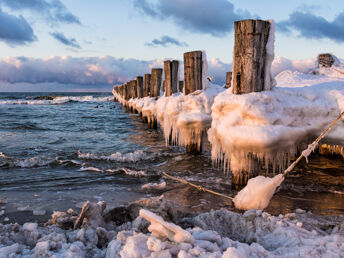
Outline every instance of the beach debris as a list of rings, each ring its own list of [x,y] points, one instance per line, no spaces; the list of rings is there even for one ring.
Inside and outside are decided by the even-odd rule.
[[[102,201],[101,201],[97,203],[93,203],[89,201],[87,201],[83,206],[79,216],[75,222],[74,227],[74,229],[80,228],[83,224],[86,224],[92,227],[96,228],[100,226],[104,226],[104,223],[103,214],[106,207],[106,203]]]

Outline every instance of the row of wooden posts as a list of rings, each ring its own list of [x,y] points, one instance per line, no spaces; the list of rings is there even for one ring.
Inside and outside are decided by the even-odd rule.
[[[224,87],[228,88],[232,85],[234,94],[242,94],[267,90],[264,84],[266,61],[266,46],[269,38],[270,28],[270,22],[261,20],[243,20],[234,23],[235,33],[234,55],[232,72],[226,73],[226,83]],[[125,84],[114,87],[114,91],[127,101],[132,98],[155,97],[159,97],[161,91],[160,87],[163,85],[165,96],[170,96],[174,93],[181,92],[186,95],[198,90],[202,89],[202,73],[204,56],[201,50],[184,53],[184,81],[179,81],[178,76],[179,62],[175,60],[168,60],[164,62],[164,69],[158,68],[153,68],[150,74],[144,74],[144,76],[139,76]],[[232,180],[234,183],[239,185],[247,182],[249,175],[243,171],[243,174]],[[187,146],[187,152],[195,152],[194,146]],[[156,121],[151,122],[148,127],[153,128],[157,127]],[[164,71],[165,79],[163,82],[162,75]]]

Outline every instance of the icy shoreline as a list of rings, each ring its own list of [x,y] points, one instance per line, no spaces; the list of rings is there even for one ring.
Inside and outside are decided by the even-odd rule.
[[[27,257],[175,257],[284,257],[327,256],[340,257],[344,251],[344,234],[343,215],[333,216],[317,216],[299,209],[292,213],[284,215],[274,216],[259,210],[251,210],[241,214],[222,209],[200,214],[178,214],[175,208],[178,204],[170,202],[161,196],[135,202],[126,207],[119,207],[104,213],[105,206],[103,202],[97,203],[89,203],[82,218],[76,222],[78,216],[72,209],[65,212],[56,212],[52,215],[52,219],[44,226],[39,226],[35,223],[26,223],[22,226],[17,224],[0,225],[0,257],[12,257],[16,256]],[[80,225],[80,228],[73,229],[73,225]]]

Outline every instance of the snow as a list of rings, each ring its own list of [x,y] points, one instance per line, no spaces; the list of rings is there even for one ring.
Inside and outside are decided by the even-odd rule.
[[[18,224],[0,224],[0,257],[142,257],[311,257],[341,257],[344,251],[344,228],[342,222],[344,218],[342,215],[332,216],[318,216],[300,209],[290,214],[274,216],[260,210],[250,210],[242,214],[229,211],[224,209],[196,215],[187,218],[189,227],[184,229],[174,223],[165,221],[159,214],[163,216],[163,209],[169,208],[163,197],[148,199],[146,203],[151,203],[154,208],[154,213],[141,208],[140,215],[145,218],[137,217],[134,221],[115,227],[110,222],[104,227],[90,226],[85,224],[79,229],[63,229],[54,224],[39,226],[35,223],[27,223],[22,226]],[[141,225],[146,225],[146,218],[151,223],[148,228],[149,232]],[[92,207],[99,204],[91,203]],[[58,214],[68,214],[63,211]]]
[[[23,230],[29,231],[32,232],[36,230],[38,226],[38,224],[36,223],[25,223],[23,226]]]
[[[274,51],[275,31],[275,23],[273,20],[269,20],[270,26],[270,28],[268,40],[266,47],[266,52],[265,71],[265,76],[264,80],[265,88],[266,90],[270,90],[275,86],[274,83],[275,83],[272,77],[271,73],[271,69],[272,63],[274,59]]]
[[[282,174],[279,174],[272,178],[260,176],[253,178],[249,179],[247,185],[237,194],[233,200],[236,208],[244,210],[248,210],[252,209],[261,210],[265,209],[268,205],[274,193],[276,188],[283,182],[284,178]]]

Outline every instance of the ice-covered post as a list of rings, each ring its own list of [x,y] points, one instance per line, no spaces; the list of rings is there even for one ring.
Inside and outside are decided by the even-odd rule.
[[[274,58],[274,21],[252,20],[242,20],[234,23],[235,34],[234,57],[233,61],[232,78],[233,94],[244,94],[254,92],[259,92],[265,90],[271,90],[273,86],[273,80],[271,76],[271,65]],[[246,185],[248,180],[258,174],[260,165],[254,155],[250,154],[247,159],[251,171],[243,171],[232,175],[232,184],[235,186],[239,186]]]
[[[202,51],[191,51],[193,52],[188,52],[184,53],[184,94],[187,95],[197,90],[202,89],[202,82],[203,60],[203,55]]]
[[[165,96],[170,96],[178,91],[178,74],[179,62],[176,60],[169,61],[168,59],[168,61],[164,61],[165,82]]]
[[[160,91],[162,80],[162,75],[163,69],[159,68],[154,68],[152,69],[151,78],[151,87],[150,96],[152,97],[156,97],[160,96]]]
[[[205,87],[206,75],[206,69],[205,65],[207,61],[204,51],[193,51],[184,53],[184,94],[187,95],[197,90],[201,90]],[[187,144],[186,149],[187,153],[197,153],[201,152],[202,144],[202,134],[200,139],[201,143],[200,145],[196,144]]]
[[[144,97],[150,96],[151,84],[151,74],[144,74]]]
[[[231,86],[232,76],[232,72],[227,72],[226,75],[226,81],[225,88],[229,88]]]
[[[233,63],[233,94],[242,94],[254,92],[259,92],[265,90],[271,90],[272,86],[273,86],[270,71],[273,54],[274,33],[273,28],[270,37],[270,27],[274,28],[274,23],[269,21],[257,20],[242,20],[234,23],[235,33],[234,58]]]
[[[137,76],[136,78],[137,94],[137,98],[142,98],[143,96],[143,77],[141,76]]]

